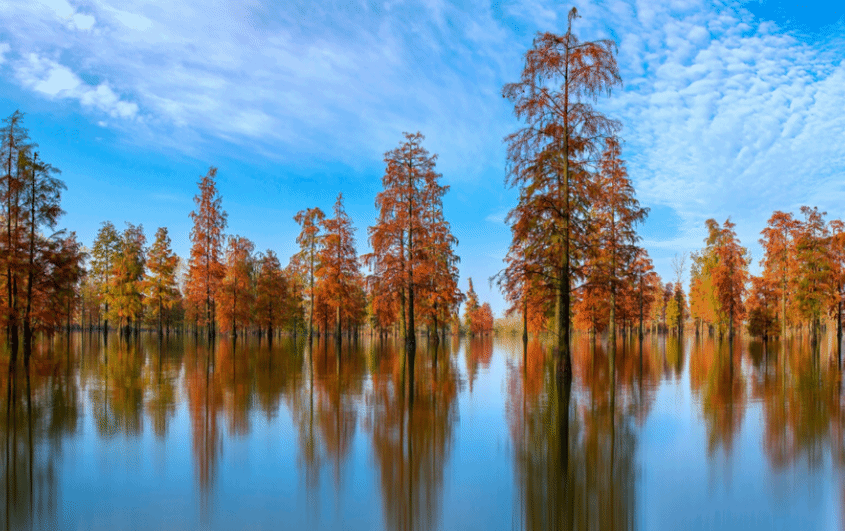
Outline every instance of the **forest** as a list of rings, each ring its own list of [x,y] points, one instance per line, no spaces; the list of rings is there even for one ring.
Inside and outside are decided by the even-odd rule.
[[[158,227],[150,237],[143,226],[122,220],[104,221],[92,243],[80,242],[75,232],[58,228],[62,214],[60,170],[42,159],[19,110],[2,120],[0,206],[0,314],[12,365],[21,351],[27,364],[35,335],[77,331],[137,335],[141,330],[208,337],[254,335],[270,340],[282,334],[307,337],[356,337],[360,334],[397,337],[412,354],[419,335],[438,342],[448,335],[521,332],[524,342],[532,334],[552,337],[560,372],[571,375],[570,347],[574,331],[606,337],[612,353],[618,339],[655,334],[709,334],[730,340],[742,332],[766,340],[804,331],[816,342],[822,328],[833,321],[841,341],[843,285],[845,281],[845,224],[812,207],[802,207],[799,215],[776,210],[761,231],[761,275],[750,274],[751,256],[739,240],[732,221],[707,220],[704,247],[690,255],[678,254],[673,262],[674,278],[661,280],[637,232],[650,211],[639,203],[623,157],[622,123],[600,112],[598,103],[622,85],[612,40],[580,41],[571,30],[578,12],[571,10],[566,34],[540,33],[527,53],[520,78],[501,90],[522,126],[503,139],[507,148],[505,185],[518,191],[518,201],[506,217],[513,237],[501,270],[493,279],[509,303],[506,316],[496,320],[489,304],[480,302],[471,279],[460,281],[458,243],[445,216],[442,199],[448,190],[421,133],[405,133],[398,145],[385,153],[381,190],[374,199],[378,219],[366,232],[368,252],[358,255],[355,228],[340,193],[331,209],[307,205],[293,218],[300,228],[297,251],[284,266],[274,250],[257,250],[248,237],[227,233],[227,215],[213,165],[197,184],[189,255],[181,258],[173,251],[167,227]],[[683,286],[688,263],[689,285]]]

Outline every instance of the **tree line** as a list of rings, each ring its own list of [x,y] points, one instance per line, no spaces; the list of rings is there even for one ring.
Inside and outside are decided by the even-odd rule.
[[[442,198],[449,188],[441,183],[442,175],[436,171],[436,157],[423,148],[423,134],[406,134],[398,147],[386,153],[382,190],[375,198],[379,218],[367,232],[371,252],[358,256],[354,228],[340,193],[330,213],[313,206],[297,213],[294,220],[299,226],[298,250],[284,267],[274,250],[259,252],[247,237],[226,233],[228,219],[216,181],[217,169],[213,167],[199,180],[192,219],[190,256],[183,260],[174,252],[167,227],[159,227],[149,244],[143,226],[127,222],[121,230],[110,221],[103,221],[89,250],[82,247],[74,233],[53,232],[61,212],[60,201],[64,183],[55,176],[59,171],[41,160],[23,125],[23,114],[17,111],[3,122],[2,154],[5,170],[0,192],[4,207],[0,215],[4,228],[0,303],[10,351],[16,356],[22,334],[25,354],[30,352],[34,332],[76,327],[130,335],[150,326],[164,336],[174,331],[208,335],[255,333],[270,338],[284,331],[308,336],[355,334],[365,325],[376,334],[402,336],[407,346],[414,349],[416,332],[425,331],[434,338],[459,331],[459,308],[465,297],[458,285],[457,240],[443,214]],[[470,282],[471,303],[464,322],[469,333],[490,333],[494,324],[489,304],[480,305]]]

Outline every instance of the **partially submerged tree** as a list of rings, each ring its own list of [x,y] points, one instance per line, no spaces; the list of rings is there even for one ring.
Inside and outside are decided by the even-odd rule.
[[[506,137],[508,148],[508,185],[520,188],[519,204],[508,216],[514,227],[512,248],[531,253],[528,262],[539,264],[544,282],[555,287],[557,354],[562,372],[571,376],[570,336],[570,297],[580,238],[583,234],[583,214],[588,198],[589,176],[584,164],[599,151],[601,138],[615,133],[619,126],[591,105],[600,94],[609,94],[612,88],[621,83],[615,56],[615,43],[609,39],[582,43],[572,32],[572,23],[578,16],[574,8],[569,12],[567,30],[564,35],[539,33],[525,57],[525,65],[519,82],[504,85],[503,96],[514,104],[515,115],[525,122],[525,127]]]

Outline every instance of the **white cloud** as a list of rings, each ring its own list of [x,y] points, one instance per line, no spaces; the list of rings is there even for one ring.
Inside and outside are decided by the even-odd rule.
[[[0,43],[0,65],[2,65],[5,61],[5,54],[9,52],[10,50],[10,46],[6,43]]]
[[[76,13],[71,18],[72,24],[78,29],[87,31],[91,29],[95,23],[95,19],[93,16],[84,14]]]
[[[52,60],[40,57],[34,53],[30,53],[26,60],[20,62],[15,69],[17,78],[24,86],[42,94],[55,98],[68,98],[76,100],[85,107],[92,107],[107,113],[113,117],[132,118],[139,112],[137,104],[122,100],[111,88],[107,83],[101,83],[95,86],[90,85],[82,81],[79,76],[66,67]]]

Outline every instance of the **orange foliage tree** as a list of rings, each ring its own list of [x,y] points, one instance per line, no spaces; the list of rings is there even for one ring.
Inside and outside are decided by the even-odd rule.
[[[796,258],[795,283],[795,301],[798,314],[809,322],[809,326],[813,340],[817,342],[821,316],[829,306],[835,292],[835,279],[830,247],[830,234],[824,220],[825,212],[819,212],[818,208],[802,206],[801,211],[805,219],[799,223],[795,233],[795,254]]]
[[[257,270],[255,306],[254,310],[256,323],[262,333],[266,330],[267,338],[272,341],[275,329],[280,327],[290,320],[295,311],[294,306],[298,307],[292,295],[288,278],[284,271],[276,254],[270,249],[256,261]]]
[[[376,197],[376,206],[379,212],[376,224],[368,229],[369,241],[372,251],[363,257],[376,280],[370,282],[374,308],[398,307],[407,349],[411,352],[415,351],[417,300],[421,303],[421,313],[435,326],[444,321],[456,310],[461,298],[457,285],[457,258],[452,251],[456,241],[442,215],[442,197],[448,188],[439,184],[441,175],[435,171],[436,155],[432,155],[421,145],[425,137],[420,133],[404,133],[405,141],[385,155],[386,170],[382,179],[383,189]]]
[[[727,315],[729,334],[729,340],[733,339],[735,322],[739,321],[743,318],[745,309],[743,300],[748,280],[748,267],[750,259],[747,249],[741,246],[734,230],[735,224],[728,219],[720,228],[715,220],[709,219],[706,223],[715,240],[714,250],[717,261],[712,273],[713,283],[718,300],[721,312]]]
[[[215,180],[217,169],[212,166],[199,183],[200,194],[194,197],[196,208],[190,215],[193,221],[193,227],[190,234],[192,244],[186,282],[187,295],[190,301],[198,310],[198,324],[207,326],[209,339],[215,336],[214,326],[215,320],[216,295],[225,273],[225,268],[221,260],[223,252],[224,233],[227,223],[227,214],[222,208],[222,198],[217,190]]]
[[[795,235],[798,228],[798,223],[791,214],[776,210],[768,220],[767,227],[762,230],[762,237],[759,241],[764,251],[764,258],[760,261],[763,268],[763,276],[769,284],[773,286],[776,295],[780,301],[780,310],[778,318],[781,330],[781,336],[785,338],[788,321],[788,310],[792,304],[792,286],[796,268],[795,257]]]
[[[142,284],[145,296],[145,303],[149,310],[149,315],[156,319],[159,336],[163,333],[165,314],[165,310],[172,308],[178,300],[179,295],[176,276],[176,271],[180,258],[171,250],[171,241],[166,227],[161,227],[157,230],[154,242],[147,254],[146,261],[147,270]]]
[[[253,257],[254,245],[249,239],[235,235],[229,236],[225,254],[225,274],[219,288],[217,300],[217,312],[220,328],[224,330],[231,330],[233,338],[237,338],[238,332],[238,326],[247,327],[251,319],[251,311],[254,298],[253,280],[254,261]]]
[[[341,338],[343,316],[349,317],[358,313],[352,311],[357,302],[356,297],[362,289],[363,280],[359,267],[354,235],[355,229],[344,208],[342,194],[338,194],[334,209],[334,217],[324,219],[321,223],[323,232],[322,245],[317,254],[318,267],[315,273],[319,291],[334,314],[337,340]]]
[[[138,326],[143,307],[143,300],[142,296],[145,261],[145,251],[144,246],[146,239],[143,233],[143,226],[127,223],[127,227],[120,237],[110,277],[110,283],[107,296],[113,315],[118,321],[119,327],[128,336],[133,325]]]
[[[525,127],[506,137],[508,148],[508,185],[518,187],[520,191],[518,204],[507,216],[512,223],[513,241],[510,252],[531,253],[519,259],[535,265],[532,269],[555,294],[558,360],[564,373],[571,376],[570,336],[570,294],[579,242],[585,231],[585,207],[589,200],[590,175],[584,166],[588,158],[597,154],[600,138],[614,133],[619,125],[603,115],[590,104],[600,94],[610,92],[613,87],[621,83],[615,57],[615,45],[610,39],[583,43],[572,33],[571,24],[578,14],[574,7],[569,13],[567,31],[564,35],[545,33],[538,34],[531,49],[525,54],[525,66],[519,82],[506,84],[502,95],[513,103],[515,115],[526,123]]]

